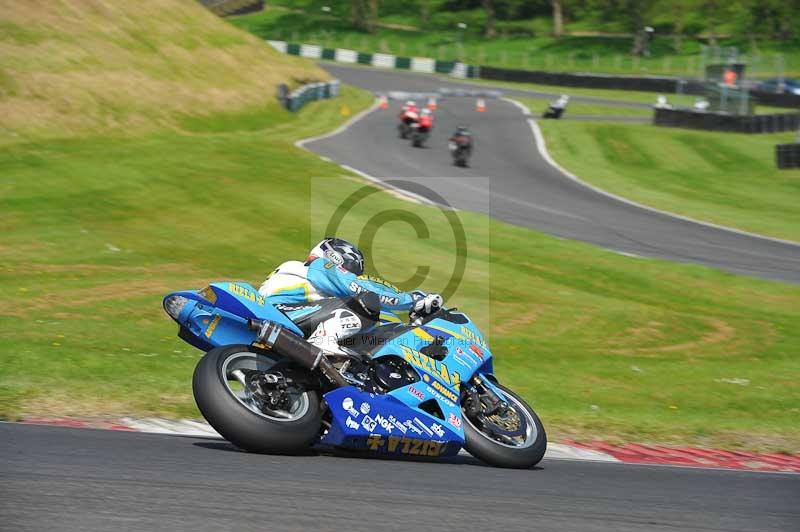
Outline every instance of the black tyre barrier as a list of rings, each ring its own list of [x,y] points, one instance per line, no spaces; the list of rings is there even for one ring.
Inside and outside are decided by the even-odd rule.
[[[288,88],[285,84],[281,84],[278,88],[278,99],[286,109],[293,112],[299,110],[302,106],[311,101],[336,97],[339,95],[340,83],[337,79],[330,82],[322,82],[306,84],[289,93]]]
[[[758,134],[797,130],[800,126],[800,113],[771,114],[759,115],[734,115],[719,113],[671,109],[655,109],[654,124],[658,126],[708,130],[730,132]]]
[[[800,143],[793,143],[791,144],[782,144],[776,145],[776,161],[778,169],[800,168]]]
[[[800,108],[800,95],[785,93],[776,93],[753,90],[750,93],[751,97],[759,104],[779,107],[796,108]]]
[[[704,84],[698,80],[683,80],[666,77],[649,77],[619,76],[596,74],[577,74],[506,69],[486,66],[479,66],[480,78],[506,81],[577,87],[645,91],[673,94],[677,92],[692,94],[703,94],[705,89]]]

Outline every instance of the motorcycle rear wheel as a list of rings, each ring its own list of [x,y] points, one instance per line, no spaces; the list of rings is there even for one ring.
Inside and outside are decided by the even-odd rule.
[[[254,452],[295,454],[307,449],[317,441],[321,426],[321,416],[320,401],[315,391],[308,390],[292,395],[287,409],[270,410],[262,405],[249,386],[248,380],[266,372],[282,359],[274,355],[257,352],[249,345],[232,345],[211,349],[196,366],[193,378],[193,391],[196,404],[209,424],[226,439],[241,449]],[[240,380],[245,383],[237,385]]]
[[[547,446],[547,439],[544,427],[534,410],[519,396],[508,388],[499,384],[495,384],[507,398],[510,406],[514,409],[516,413],[524,416],[528,427],[525,440],[517,445],[513,445],[499,441],[485,431],[480,429],[476,423],[468,417],[463,404],[464,416],[465,447],[470,454],[489,464],[497,467],[512,468],[531,468],[542,460]]]

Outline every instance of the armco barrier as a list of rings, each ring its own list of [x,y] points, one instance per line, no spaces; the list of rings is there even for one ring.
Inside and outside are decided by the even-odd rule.
[[[291,43],[269,40],[269,44],[282,53],[302,56],[315,59],[320,58],[345,63],[355,63],[382,68],[403,69],[418,72],[447,74],[463,78],[478,78],[480,70],[477,66],[469,65],[455,61],[443,61],[430,58],[408,57],[399,57],[391,54],[377,53],[367,53],[346,49],[338,49],[323,48],[317,45]]]
[[[674,109],[655,109],[654,124],[658,126],[688,128],[727,132],[748,133],[770,133],[797,130],[800,126],[800,113],[769,114],[761,115],[732,115],[728,114]]]
[[[285,85],[281,85],[278,90],[278,98],[287,110],[294,112],[302,108],[302,106],[311,101],[336,97],[339,95],[340,84],[339,80],[334,80],[329,82],[322,82],[307,84],[300,87],[291,92],[288,91]]]
[[[776,161],[778,169],[800,168],[800,143],[793,143],[791,144],[782,144],[776,145]]]
[[[645,91],[667,93],[681,92],[691,94],[702,94],[705,86],[698,80],[682,80],[666,77],[646,77],[618,76],[595,74],[579,74],[516,70],[485,66],[480,66],[480,78],[485,79],[576,87]]]

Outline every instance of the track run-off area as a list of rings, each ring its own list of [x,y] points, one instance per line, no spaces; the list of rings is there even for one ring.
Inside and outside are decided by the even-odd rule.
[[[800,244],[777,240],[700,222],[641,206],[598,190],[565,173],[550,159],[537,125],[517,104],[508,100],[488,100],[485,113],[475,113],[475,97],[451,97],[439,102],[434,131],[424,149],[414,148],[398,138],[395,126],[400,102],[393,102],[388,110],[375,109],[336,134],[305,143],[306,148],[380,181],[397,179],[410,183],[401,186],[422,196],[429,189],[442,196],[452,207],[481,212],[510,223],[533,228],[560,237],[583,241],[626,254],[702,264],[730,272],[795,283],[800,282]],[[440,88],[480,90],[489,88],[427,75],[323,64],[331,74],[346,83],[378,93],[394,91],[433,92]],[[467,124],[476,138],[475,152],[468,168],[457,168],[452,165],[447,146],[448,135],[460,124]],[[576,101],[643,107],[648,105],[575,96]],[[500,88],[505,96],[547,97],[545,93]]]

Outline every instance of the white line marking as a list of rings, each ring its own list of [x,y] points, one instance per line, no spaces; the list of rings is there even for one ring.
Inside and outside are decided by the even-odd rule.
[[[528,122],[533,134],[538,151],[545,161],[566,177],[575,182],[602,195],[641,209],[689,222],[754,238],[771,241],[796,247],[800,247],[800,243],[788,240],[767,236],[709,222],[699,220],[689,217],[665,211],[645,205],[636,202],[601,189],[579,178],[561,166],[552,159],[547,149],[543,134],[535,120],[528,118]],[[522,104],[510,98],[502,98],[515,104],[520,108],[525,108]],[[530,116],[529,112],[524,114]]]
[[[618,250],[610,249],[614,253],[628,257],[640,259],[644,258],[646,258],[642,256],[637,254]]]
[[[294,143],[295,146],[301,148],[312,151],[305,148],[305,144],[337,135],[345,131],[354,124],[376,109],[379,104],[380,103],[376,100],[370,107],[358,113],[352,117],[346,122],[336,129],[327,133],[299,140]]]
[[[344,164],[339,164],[343,169],[356,174],[386,190],[388,192],[403,200],[430,205],[436,205],[436,203],[420,195],[410,192],[389,184],[367,173]],[[298,140],[294,144],[296,147],[315,153],[306,147],[306,144],[334,136],[343,132],[375,110],[380,102],[376,100],[370,107],[357,114],[338,128],[330,132],[316,136]],[[330,158],[321,156],[319,157],[327,162],[332,162]]]

